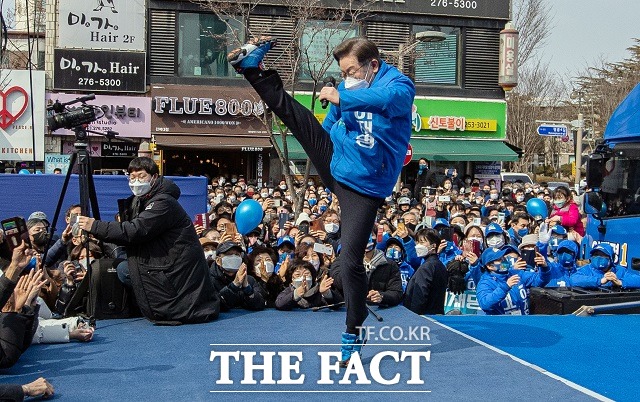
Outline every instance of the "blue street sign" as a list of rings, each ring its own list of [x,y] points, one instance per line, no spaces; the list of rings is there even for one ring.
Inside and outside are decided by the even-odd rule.
[[[544,136],[567,136],[567,128],[565,125],[551,124],[543,124],[537,127],[537,134]]]

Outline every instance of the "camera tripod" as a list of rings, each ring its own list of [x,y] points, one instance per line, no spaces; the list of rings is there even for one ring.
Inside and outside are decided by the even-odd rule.
[[[100,215],[97,197],[91,167],[91,159],[90,154],[87,149],[88,145],[88,137],[87,130],[81,126],[72,128],[75,134],[74,150],[71,156],[69,165],[60,194],[50,229],[51,240],[62,210],[63,204],[73,170],[77,165],[81,213],[84,216],[92,216],[96,219],[100,220]],[[85,232],[85,239],[84,243],[86,264],[86,270],[85,277],[88,276],[88,289],[90,304],[93,300],[93,281],[92,268],[89,257],[89,238]],[[44,251],[42,262],[44,267],[51,243],[50,239]],[[84,292],[84,287],[79,287],[76,292],[79,293]],[[93,324],[95,321],[92,315],[88,321]],[[73,299],[76,299],[75,294]]]

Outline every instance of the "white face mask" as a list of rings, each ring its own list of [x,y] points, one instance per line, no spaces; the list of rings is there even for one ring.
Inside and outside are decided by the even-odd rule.
[[[310,262],[316,271],[319,269],[320,265],[320,260],[318,259],[311,259]]]
[[[149,193],[151,189],[151,182],[149,181],[141,181],[138,179],[129,182],[129,186],[134,196],[141,196],[145,195]]]
[[[206,259],[210,261],[215,259],[215,251],[211,250],[209,251],[205,251],[204,254]]]
[[[364,89],[369,87],[369,82],[365,79],[359,79],[352,77],[347,77],[345,80],[345,89],[349,90],[353,90]]]
[[[416,244],[415,249],[416,253],[418,257],[423,257],[427,255],[429,251],[429,249],[428,247],[421,244]]]
[[[487,244],[489,247],[496,248],[500,248],[505,244],[504,240],[504,236],[500,235],[495,235],[493,236],[489,236],[487,239]]]
[[[325,225],[324,223],[324,228],[327,233],[332,234],[337,233],[337,232],[339,229],[339,225],[335,223],[326,223]]]
[[[491,194],[490,195],[490,199],[492,200],[496,200],[498,198],[498,194],[493,193]]]
[[[274,272],[274,266],[273,262],[269,261],[265,261],[264,264],[265,269],[266,273],[270,275],[271,274]]]
[[[221,264],[223,269],[227,271],[234,271],[232,272],[238,271],[240,267],[242,264],[242,257],[238,255],[229,255],[227,256],[223,256],[221,260]]]
[[[262,198],[267,198],[269,197],[269,193],[268,192],[266,193],[262,193],[260,194]]]
[[[521,202],[525,200],[523,199],[526,197],[522,196],[517,196],[516,199],[517,202]]]
[[[312,278],[311,278],[299,277],[301,278],[293,279],[292,284],[295,289],[296,289],[301,286],[304,280],[306,279],[307,289],[310,289],[312,286]]]
[[[86,258],[84,258],[79,260],[79,264],[83,267],[86,272],[87,269],[87,262]],[[90,258],[89,260],[89,264],[92,264],[95,259],[94,258]]]
[[[364,79],[360,79],[353,77],[349,76],[345,79],[344,83],[345,85],[345,89],[350,90],[355,90],[368,88],[370,84],[368,80],[368,76],[370,71],[371,64],[368,65],[366,74]]]

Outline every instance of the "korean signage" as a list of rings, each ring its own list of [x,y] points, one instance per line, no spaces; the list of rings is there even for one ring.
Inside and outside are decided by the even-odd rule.
[[[501,162],[474,162],[474,178],[479,179],[481,185],[488,184],[490,180],[494,180],[496,183],[500,183],[500,174],[502,166]]]
[[[142,52],[98,51],[59,49],[54,49],[54,89],[65,90],[122,92],[146,92],[146,55]]]
[[[59,36],[58,47],[65,48],[97,49],[140,51],[145,51],[145,39],[146,5],[144,0],[129,1],[121,0],[102,0],[98,1],[76,0],[64,0],[59,2],[58,31]]]
[[[102,156],[123,157],[133,157],[137,156],[139,144],[135,143],[121,142],[112,141],[110,142],[102,142]]]
[[[268,135],[268,131],[264,121],[265,115],[265,105],[255,92],[251,88],[210,87],[169,85],[153,85],[151,92],[151,131],[160,134],[215,134],[263,137]]]
[[[464,17],[509,20],[511,0],[354,0],[323,0],[321,4],[331,7],[341,8],[350,7],[364,7],[367,11],[374,12],[386,12],[416,14],[438,15]],[[259,4],[289,5],[289,0],[263,0]]]
[[[505,90],[509,90],[517,85],[518,81],[517,67],[518,41],[519,32],[513,28],[511,24],[507,24],[507,28],[501,31],[500,36],[499,59],[499,85],[503,87]]]
[[[412,111],[413,136],[467,138],[481,138],[502,139],[506,138],[506,103],[502,101],[494,101],[479,99],[462,99],[422,98],[416,97]]]
[[[32,86],[30,82],[29,70],[16,70],[2,69],[0,73],[0,159],[14,161],[31,161],[35,159],[40,161],[44,160],[45,103],[44,99],[45,71],[32,71]]]
[[[412,109],[412,120],[413,136],[459,138],[473,138],[506,139],[506,102],[502,100],[464,99],[416,97]],[[295,99],[307,107],[311,108],[311,95],[307,93],[296,92]],[[320,122],[326,117],[326,111],[320,108],[319,104],[316,102],[315,114]]]
[[[87,128],[94,131],[103,132],[110,130],[118,133],[118,137],[137,138],[150,138],[151,119],[150,116],[150,98],[146,97],[120,96],[96,95],[96,99],[86,103],[99,108],[98,117],[95,121],[89,124]],[[83,95],[80,94],[59,93],[47,93],[47,104],[51,104],[57,100],[61,103],[69,102]],[[59,135],[75,135],[71,130],[59,129],[51,133]],[[75,104],[70,107],[78,106]]]

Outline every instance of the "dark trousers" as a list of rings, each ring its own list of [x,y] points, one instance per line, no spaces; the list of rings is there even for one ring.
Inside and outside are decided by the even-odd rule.
[[[357,334],[358,330],[368,315],[366,300],[368,289],[366,272],[363,265],[364,251],[374,224],[378,208],[384,200],[361,194],[334,179],[330,170],[330,164],[333,151],[333,146],[329,134],[321,125],[311,111],[293,99],[284,89],[282,81],[277,72],[272,70],[264,71],[254,69],[245,71],[245,77],[268,106],[282,121],[302,146],[317,170],[324,185],[336,195],[341,207],[341,246],[340,257],[342,269],[341,274],[345,303],[347,310],[346,320],[347,332]],[[352,168],[358,169],[359,165]]]

